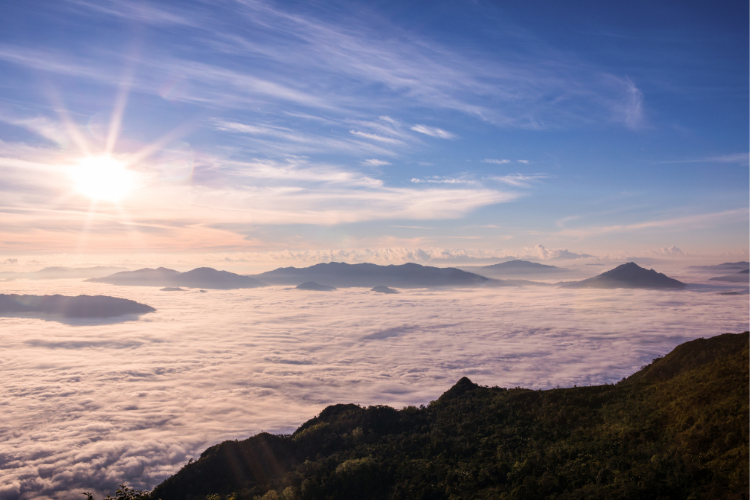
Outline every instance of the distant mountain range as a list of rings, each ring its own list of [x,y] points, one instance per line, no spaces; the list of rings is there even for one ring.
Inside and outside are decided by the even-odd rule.
[[[285,267],[253,276],[262,282],[274,285],[296,285],[303,282],[312,281],[338,287],[366,287],[383,286],[403,288],[444,287],[451,286],[473,286],[485,284],[490,281],[488,278],[454,268],[441,268],[421,265],[413,263],[383,266],[369,263],[353,264],[332,262],[318,264],[305,268]]]
[[[87,279],[87,281],[125,286],[185,287],[211,289],[233,289],[262,287],[268,285],[294,285],[303,290],[329,291],[338,287],[357,287],[378,288],[382,287],[413,288],[462,286],[480,286],[489,287],[539,285],[544,284],[526,280],[505,280],[493,279],[456,268],[440,268],[411,263],[400,265],[352,264],[331,262],[318,264],[306,268],[286,267],[253,276],[245,276],[204,267],[183,273],[162,267],[120,272],[104,277]],[[563,288],[630,288],[675,289],[685,288],[685,284],[653,270],[647,270],[631,262],[583,281],[557,283]],[[566,269],[525,261],[517,260],[485,267],[500,273],[541,276],[550,273],[565,273]],[[722,277],[716,280],[742,282],[748,280],[746,271],[729,280]]]
[[[29,295],[12,295],[0,294],[0,314],[18,314],[37,313],[57,315],[67,318],[105,318],[131,314],[143,314],[156,311],[153,307],[130,300],[100,295],[96,296],[83,295],[77,296],[47,295],[43,296]]]
[[[100,277],[119,272],[127,271],[127,268],[106,266],[98,266],[94,267],[79,268],[61,267],[47,267],[33,273],[36,277],[44,279],[75,278],[93,278]]]
[[[745,269],[735,273],[718,277],[710,278],[709,281],[718,281],[740,283],[748,283],[750,280],[750,270]]]
[[[559,284],[563,288],[632,288],[655,289],[680,289],[685,288],[686,284],[669,277],[652,269],[650,270],[645,269],[632,262],[618,266],[618,267],[594,277],[582,281],[572,282],[563,282]]]
[[[81,279],[102,277],[118,272],[127,271],[127,268],[106,266],[96,266],[92,267],[75,268],[71,267],[47,267],[35,272],[6,272],[0,273],[4,277],[11,279],[72,279],[77,278]]]
[[[267,285],[253,278],[225,271],[220,271],[206,267],[194,269],[183,273],[169,269],[160,267],[156,269],[147,268],[134,271],[120,272],[101,278],[93,278],[86,281],[124,286],[148,286],[171,287],[182,287],[212,289],[231,289],[254,288]]]
[[[286,267],[253,276],[245,276],[204,267],[183,273],[162,267],[120,272],[104,277],[87,279],[87,281],[125,286],[185,287],[211,289],[233,289],[262,287],[268,285],[294,285],[303,290],[329,291],[339,287],[367,287],[380,292],[380,287],[405,288],[418,288],[464,286],[500,287],[509,286],[542,285],[546,284],[527,280],[493,279],[456,268],[440,268],[411,263],[400,265],[352,264],[331,262],[318,264],[306,268]],[[559,282],[559,286],[567,288],[633,288],[676,289],[683,288],[685,284],[652,270],[647,270],[631,262],[586,280],[574,282]],[[504,273],[517,273],[540,276],[546,273],[561,273],[569,270],[531,262],[517,260],[485,267]]]
[[[481,275],[493,277],[532,277],[541,278],[545,276],[553,276],[558,274],[572,272],[568,269],[560,268],[555,266],[542,264],[524,260],[512,260],[505,262],[484,266],[460,266],[460,269]]]
[[[259,434],[242,441],[231,440],[212,446],[142,498],[168,500],[216,498],[259,499],[414,499],[491,498],[526,499],[686,498],[739,499],[748,496],[748,332],[695,340],[681,345],[618,384],[543,390],[479,386],[464,377],[436,400],[423,407],[408,406],[400,410],[380,405],[365,407],[353,404],[330,405],[290,435]]]
[[[691,266],[687,268],[690,270],[696,271],[711,272],[719,272],[730,273],[733,271],[738,271],[750,269],[750,264],[746,261],[733,262],[735,263],[728,262],[717,265],[703,266]]]

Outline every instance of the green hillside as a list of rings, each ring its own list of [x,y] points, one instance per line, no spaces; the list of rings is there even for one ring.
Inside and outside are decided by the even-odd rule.
[[[288,436],[260,434],[243,441],[227,441],[212,447],[153,490],[152,498],[165,500],[190,499],[377,499],[685,499],[747,499],[748,488],[748,332],[689,341],[619,384],[540,391],[477,386],[465,377],[428,407],[396,409],[384,406],[333,405]]]

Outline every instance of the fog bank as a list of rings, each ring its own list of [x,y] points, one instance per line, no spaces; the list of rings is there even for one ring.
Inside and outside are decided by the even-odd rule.
[[[688,291],[600,290],[564,290],[553,288],[507,288],[440,291],[414,289],[388,296],[355,287],[323,294],[280,287],[224,291],[172,293],[149,287],[117,287],[74,280],[1,282],[0,293],[51,294],[106,294],[130,299],[156,307],[157,311],[134,321],[112,324],[77,322],[67,324],[24,318],[0,318],[0,402],[5,417],[0,426],[0,498],[79,498],[82,490],[112,491],[120,481],[139,488],[151,488],[210,445],[225,439],[241,439],[261,431],[288,432],[332,403],[385,404],[397,407],[431,402],[464,375],[481,384],[542,388],[615,382],[686,340],[748,329],[747,297]]]

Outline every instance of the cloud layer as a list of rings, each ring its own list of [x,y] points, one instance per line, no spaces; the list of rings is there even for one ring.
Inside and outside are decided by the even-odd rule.
[[[332,403],[387,404],[398,407],[432,401],[464,375],[481,384],[542,388],[614,382],[687,339],[746,329],[748,315],[745,298],[707,293],[618,290],[602,291],[542,289],[403,290],[399,295],[374,294],[362,289],[347,289],[325,294],[281,288],[172,294],[153,288],[123,288],[69,281],[48,282],[3,282],[4,293],[103,293],[130,298],[156,307],[158,311],[136,322],[106,325],[64,324],[21,318],[0,318],[0,377],[4,383],[0,401],[5,417],[0,425],[0,481],[2,498],[78,498],[83,490],[111,491],[122,480],[138,488],[151,488],[209,445],[224,439],[240,439],[260,431],[287,432]]]

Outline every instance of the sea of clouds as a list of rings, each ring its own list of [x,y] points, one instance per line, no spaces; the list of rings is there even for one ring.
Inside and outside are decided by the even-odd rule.
[[[386,404],[397,407],[424,404],[439,397],[463,375],[480,384],[532,388],[614,383],[686,340],[748,329],[747,295],[721,296],[714,291],[566,290],[549,287],[441,290],[404,290],[398,295],[381,295],[358,287],[330,292],[307,292],[281,287],[231,291],[162,292],[158,288],[120,287],[69,280],[0,282],[0,293],[104,294],[137,300],[157,308],[155,313],[123,321],[60,321],[0,316],[0,470],[0,498],[80,498],[83,491],[112,492],[122,481],[137,488],[152,488],[210,445],[226,439],[244,439],[262,430],[287,434],[331,403]]]

